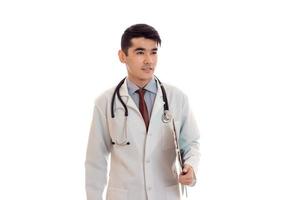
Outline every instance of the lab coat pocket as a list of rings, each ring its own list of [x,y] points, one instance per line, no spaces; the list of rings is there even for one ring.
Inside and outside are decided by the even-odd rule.
[[[166,200],[180,200],[180,194],[179,185],[177,184],[175,185],[171,185],[173,186],[166,187]]]
[[[107,198],[105,199],[110,200],[127,200],[128,191],[125,189],[110,187],[108,187],[107,192]]]
[[[176,121],[174,122],[175,126],[175,133],[174,130],[173,124],[172,122],[168,123],[165,124],[165,130],[163,136],[162,134],[163,150],[175,149],[174,135],[176,132],[177,140],[178,142],[180,127],[180,122],[178,121]]]

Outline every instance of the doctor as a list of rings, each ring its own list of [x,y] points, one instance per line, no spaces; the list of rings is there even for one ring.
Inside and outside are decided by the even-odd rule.
[[[107,185],[106,200],[174,200],[181,199],[179,184],[194,186],[196,180],[196,176],[199,159],[199,133],[185,94],[175,87],[164,84],[162,88],[159,81],[154,75],[155,68],[157,63],[158,49],[161,43],[160,34],[152,27],[145,24],[136,24],[126,29],[122,36],[121,43],[121,49],[118,53],[120,61],[126,65],[128,74],[125,80],[121,82],[117,93],[116,87],[105,92],[96,99],[88,143],[85,164],[87,200],[102,200],[103,192]],[[184,167],[182,173],[176,174],[174,164],[176,157],[174,139],[169,124],[163,118],[167,103],[177,137]]]

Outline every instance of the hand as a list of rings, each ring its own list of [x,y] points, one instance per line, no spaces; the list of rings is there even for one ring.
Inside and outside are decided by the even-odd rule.
[[[184,185],[191,185],[193,183],[194,177],[194,171],[192,167],[193,166],[191,166],[187,164],[185,164],[182,172],[179,176],[179,183],[183,184]]]

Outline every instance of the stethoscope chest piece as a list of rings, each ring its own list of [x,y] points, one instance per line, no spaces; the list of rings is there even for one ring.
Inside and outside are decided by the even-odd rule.
[[[171,111],[165,110],[162,116],[162,121],[165,123],[169,123],[171,121],[172,117],[171,113],[169,112]]]

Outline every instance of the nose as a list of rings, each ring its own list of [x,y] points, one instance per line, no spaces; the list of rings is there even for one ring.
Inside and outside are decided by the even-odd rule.
[[[153,63],[153,59],[150,54],[145,54],[144,63],[145,64],[152,64]]]

